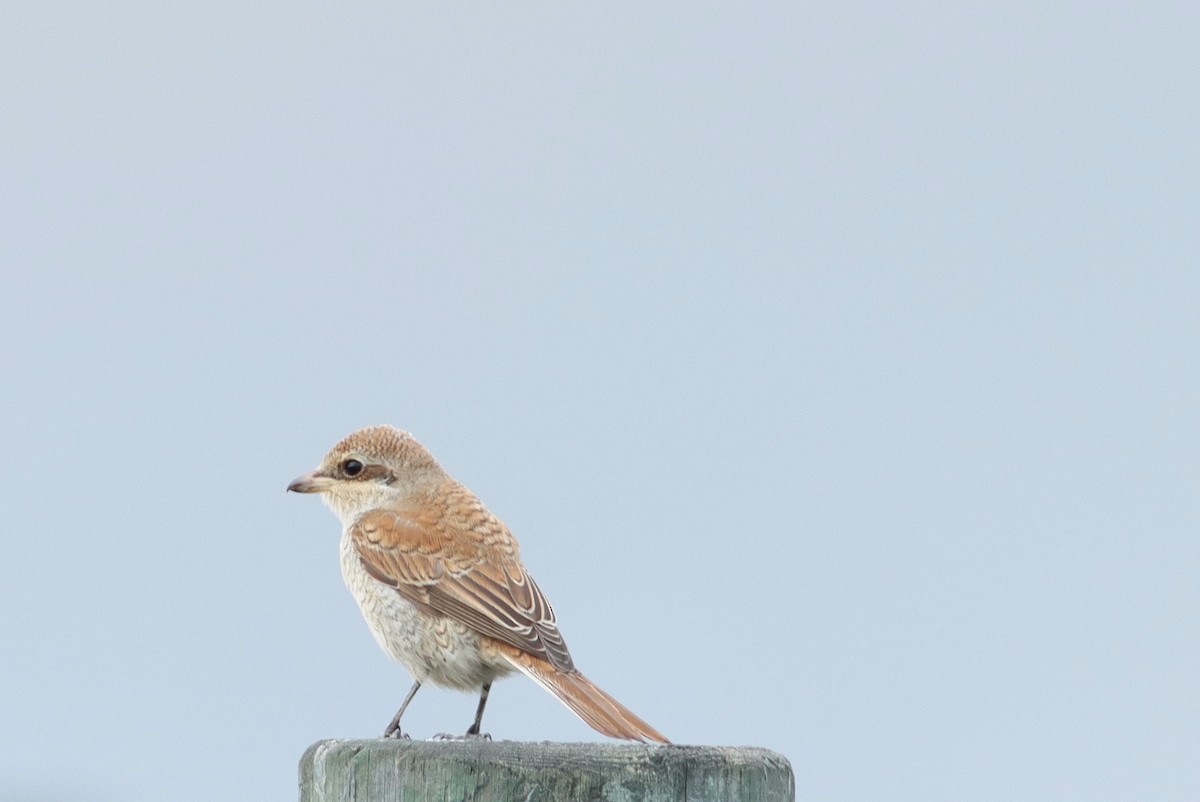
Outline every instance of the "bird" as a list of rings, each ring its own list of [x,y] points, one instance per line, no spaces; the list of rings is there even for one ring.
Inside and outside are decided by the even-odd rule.
[[[613,738],[664,744],[669,740],[577,670],[561,633],[553,609],[521,561],[518,542],[508,528],[470,490],[450,476],[430,452],[408,432],[386,425],[363,428],[345,437],[328,452],[317,469],[293,480],[286,489],[298,493],[319,494],[341,521],[340,561],[343,578],[381,649],[411,673],[414,682],[385,731],[384,738],[407,738],[400,720],[419,688],[424,684],[480,693],[476,716],[462,739],[490,739],[480,726],[493,681],[519,671],[554,696],[594,730]]]

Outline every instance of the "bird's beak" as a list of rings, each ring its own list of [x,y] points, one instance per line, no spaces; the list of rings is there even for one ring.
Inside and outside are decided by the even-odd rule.
[[[318,470],[303,475],[295,479],[288,486],[286,490],[299,493],[319,493],[330,489],[334,484],[334,480]]]

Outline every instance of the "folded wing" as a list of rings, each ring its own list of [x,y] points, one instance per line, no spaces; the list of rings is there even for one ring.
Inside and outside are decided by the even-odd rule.
[[[458,516],[452,504],[433,516],[428,510],[407,514],[403,511],[375,510],[359,519],[349,532],[362,563],[372,577],[390,586],[423,609],[449,617],[528,654],[546,660],[559,671],[572,672],[575,668],[551,607],[518,558],[513,539],[503,525],[476,502]]]

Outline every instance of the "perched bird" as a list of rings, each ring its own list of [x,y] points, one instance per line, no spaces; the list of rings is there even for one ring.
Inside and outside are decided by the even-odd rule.
[[[557,626],[554,611],[521,562],[518,543],[506,526],[469,490],[451,477],[412,435],[386,425],[359,430],[335,445],[316,470],[294,480],[287,489],[298,493],[320,493],[344,525],[340,548],[342,574],[379,645],[392,659],[406,666],[415,681],[383,736],[401,738],[400,719],[422,683],[480,692],[479,705],[466,737],[481,737],[481,720],[493,680],[519,670],[550,692],[592,728],[610,737],[664,743],[669,741],[577,670]]]

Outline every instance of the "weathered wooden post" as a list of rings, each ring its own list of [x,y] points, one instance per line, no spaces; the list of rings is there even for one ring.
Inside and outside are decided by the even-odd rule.
[[[555,802],[562,800],[593,800],[603,802],[793,802],[794,780],[790,764],[783,756],[762,748],[624,744],[376,740],[329,740],[316,743],[305,752],[300,765],[301,802]]]

